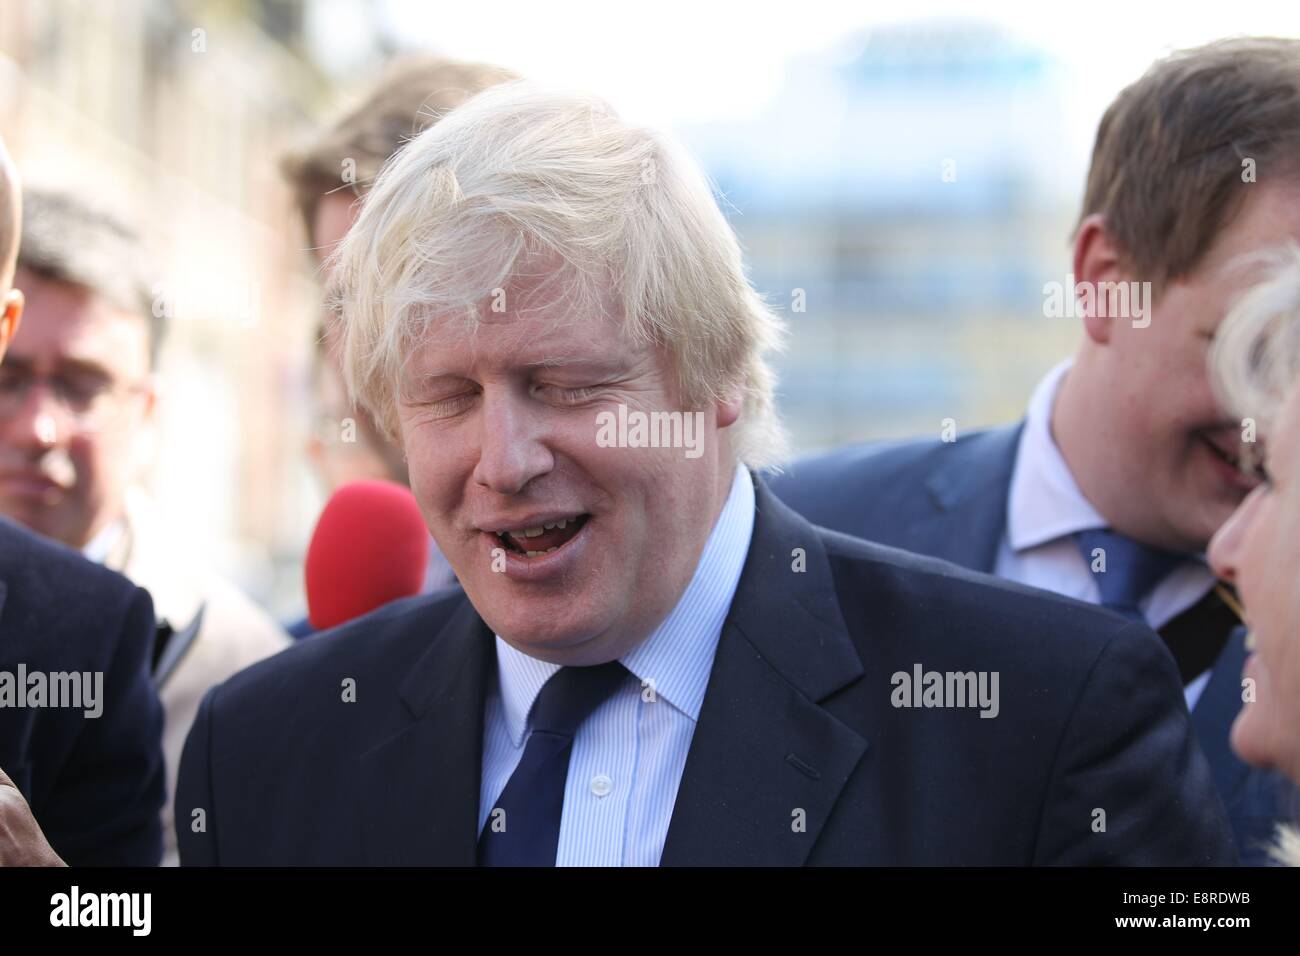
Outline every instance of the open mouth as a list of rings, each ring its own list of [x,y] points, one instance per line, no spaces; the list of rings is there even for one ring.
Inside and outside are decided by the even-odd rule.
[[[526,558],[539,558],[560,550],[578,536],[591,516],[584,513],[525,529],[511,529],[495,532],[495,536],[507,550]]]

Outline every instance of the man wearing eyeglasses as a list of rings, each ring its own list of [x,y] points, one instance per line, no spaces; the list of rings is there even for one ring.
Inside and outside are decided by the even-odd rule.
[[[154,615],[148,595],[119,576],[0,518],[0,866],[156,865],[163,847],[159,811],[164,802],[164,772],[161,746],[162,709],[149,680],[148,657]],[[24,302],[22,290],[12,287],[21,212],[17,172],[0,138],[0,363],[22,320]],[[93,688],[93,703],[82,694],[49,696],[42,688],[71,676],[80,689]]]
[[[117,216],[74,194],[26,191],[16,283],[26,296],[25,318],[0,369],[0,513],[123,574],[152,593],[158,620],[152,672],[165,710],[163,745],[171,794],[182,746],[203,694],[210,686],[288,645],[288,637],[272,619],[229,583],[210,572],[188,544],[172,537],[137,483],[146,459],[158,403],[155,374],[165,320],[153,306],[152,288],[135,231]],[[177,862],[170,799],[164,815],[165,864]]]

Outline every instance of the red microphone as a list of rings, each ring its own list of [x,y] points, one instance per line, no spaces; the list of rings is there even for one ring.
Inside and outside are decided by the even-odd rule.
[[[341,485],[327,502],[317,522],[305,560],[305,581],[309,622],[318,630],[330,628],[361,616],[393,600],[421,593],[429,555],[431,539],[415,498],[408,488],[388,481],[364,480]]]

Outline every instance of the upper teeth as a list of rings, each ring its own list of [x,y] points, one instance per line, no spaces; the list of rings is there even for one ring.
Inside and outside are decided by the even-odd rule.
[[[555,522],[546,523],[540,526],[523,529],[517,529],[500,532],[502,534],[510,534],[530,538],[538,537],[546,531],[554,529],[564,529],[570,521],[576,520],[576,518],[571,518],[561,519]]]

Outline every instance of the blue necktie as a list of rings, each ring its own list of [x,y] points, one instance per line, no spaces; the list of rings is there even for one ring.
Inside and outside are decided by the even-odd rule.
[[[1099,588],[1102,606],[1133,620],[1144,621],[1139,604],[1160,580],[1185,560],[1186,556],[1145,546],[1111,529],[1093,529],[1075,533],[1076,542]],[[1094,570],[1095,552],[1099,548],[1104,554],[1104,570]]]
[[[486,822],[478,844],[479,866],[555,866],[567,773],[575,733],[584,720],[615,690],[629,672],[616,660],[596,667],[563,667],[548,680],[539,693],[532,710],[531,731],[523,755]]]

